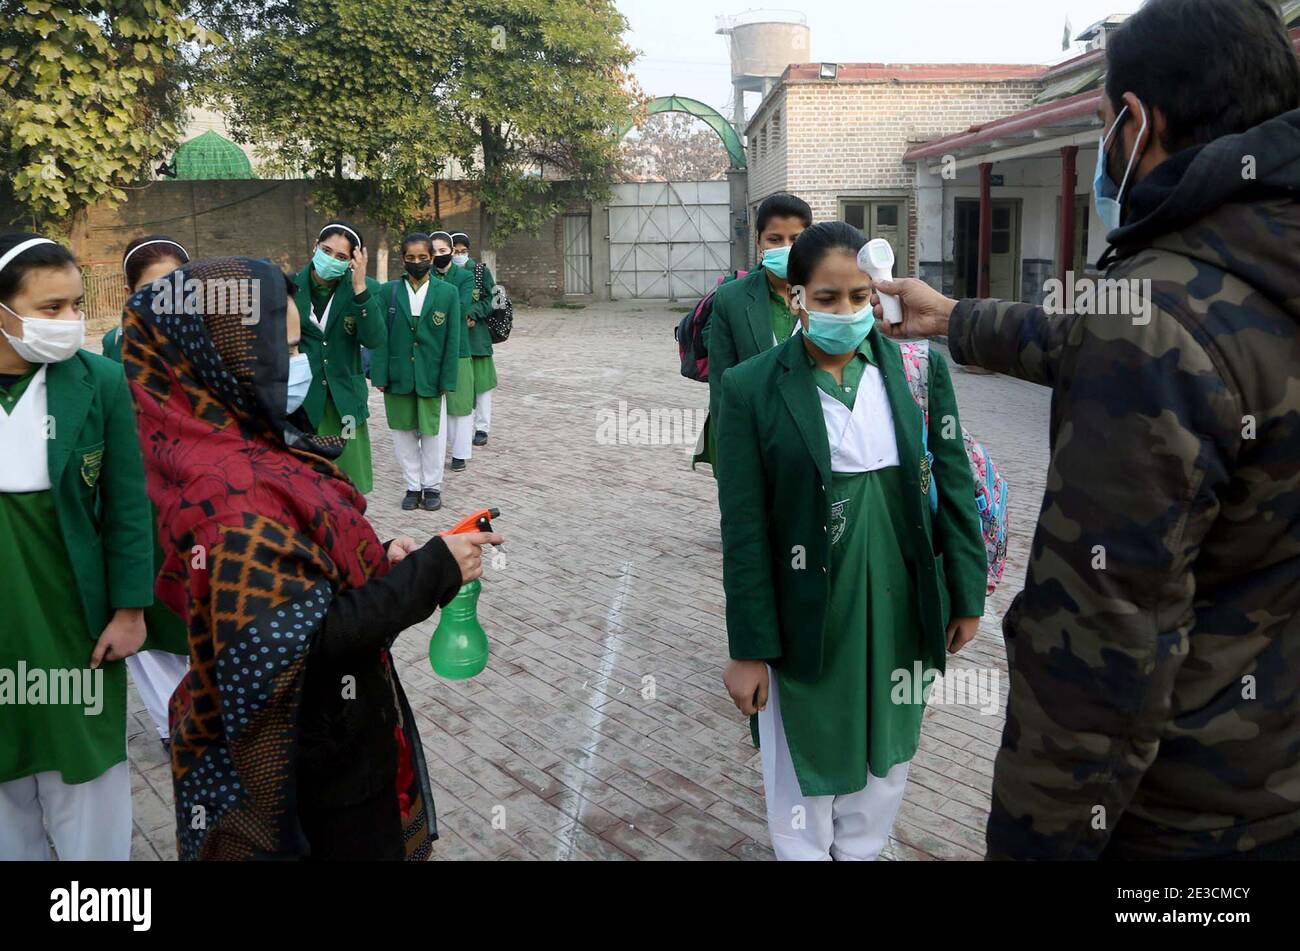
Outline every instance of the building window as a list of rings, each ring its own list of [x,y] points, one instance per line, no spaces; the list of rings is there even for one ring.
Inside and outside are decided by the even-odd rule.
[[[840,202],[842,220],[864,232],[868,239],[883,238],[889,242],[895,254],[895,276],[910,276],[910,265],[907,229],[908,205],[907,198],[844,199]]]
[[[772,140],[771,144],[773,149],[779,148],[781,134],[781,112],[778,110],[774,112],[772,120]]]

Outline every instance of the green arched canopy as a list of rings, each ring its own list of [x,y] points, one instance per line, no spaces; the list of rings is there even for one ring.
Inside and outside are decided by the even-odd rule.
[[[672,95],[653,99],[645,106],[647,115],[651,115],[663,112],[683,112],[700,119],[713,129],[722,141],[726,149],[733,167],[738,168],[745,168],[747,163],[744,149],[739,137],[731,125],[717,110],[702,102],[681,96]],[[635,123],[629,120],[617,133],[617,138],[621,139],[632,129]]]

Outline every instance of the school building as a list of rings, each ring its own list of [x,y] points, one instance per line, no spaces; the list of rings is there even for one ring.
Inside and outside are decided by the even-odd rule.
[[[785,190],[808,200],[816,220],[843,219],[894,245],[897,275],[919,277],[952,297],[981,296],[1042,302],[1049,278],[1086,274],[1106,249],[1105,230],[1092,207],[1091,192],[1102,124],[1097,114],[1103,93],[1106,39],[1126,18],[1113,15],[1075,36],[1085,51],[1057,65],[980,65],[790,64],[746,125],[751,256],[753,214],[764,197]],[[1300,51],[1300,0],[1286,0],[1282,12]]]

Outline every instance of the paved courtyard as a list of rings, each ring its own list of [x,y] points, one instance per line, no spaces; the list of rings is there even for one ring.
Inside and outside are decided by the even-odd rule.
[[[434,789],[440,833],[435,859],[770,859],[758,753],[720,681],[726,650],[718,511],[712,477],[689,469],[690,445],[636,445],[638,410],[680,411],[692,438],[696,410],[707,408],[707,387],[680,377],[672,331],[680,309],[663,303],[622,302],[575,309],[520,309],[511,341],[497,350],[499,377],[491,439],[462,473],[447,473],[442,512],[400,512],[401,483],[377,392],[371,398],[375,483],[369,513],[382,539],[406,533],[421,541],[478,507],[498,506],[505,556],[488,562],[479,612],[493,649],[487,670],[469,682],[442,682],[428,669],[427,646],[438,616],[400,636],[393,653],[418,718]],[[979,859],[1008,680],[998,621],[1022,581],[1046,466],[1048,391],[1003,377],[954,372],[964,424],[987,445],[1011,485],[1011,552],[1004,583],[988,605],[979,637],[951,666],[973,669],[997,689],[995,702],[932,705],[886,859]],[[175,859],[170,770],[147,715],[133,692],[129,727],[137,859]],[[622,400],[633,436],[620,445],[616,435]]]

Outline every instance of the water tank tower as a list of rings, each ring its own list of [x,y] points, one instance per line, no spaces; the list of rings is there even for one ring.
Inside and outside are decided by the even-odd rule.
[[[738,131],[743,130],[745,122],[744,93],[749,90],[765,96],[790,63],[810,62],[810,31],[804,15],[798,11],[778,10],[751,10],[738,15],[717,17],[717,33],[729,36],[732,83],[734,95],[733,124]]]

